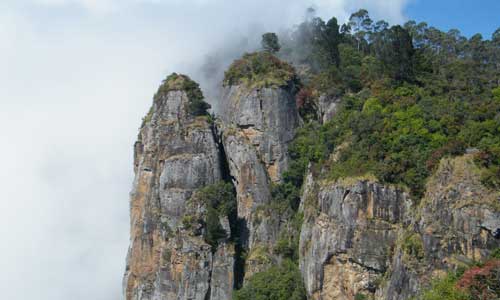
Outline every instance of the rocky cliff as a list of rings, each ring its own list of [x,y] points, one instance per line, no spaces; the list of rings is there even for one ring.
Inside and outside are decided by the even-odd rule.
[[[171,90],[164,92],[160,90],[142,127],[135,145],[134,168],[136,174],[130,198],[131,220],[131,243],[128,255],[124,284],[126,299],[209,299],[212,294],[217,299],[231,299],[234,247],[224,242],[213,252],[210,245],[205,242],[200,233],[185,229],[181,221],[185,215],[204,214],[204,209],[198,205],[189,204],[189,200],[197,189],[216,182],[222,179],[222,167],[220,154],[211,125],[205,116],[194,117],[188,113],[189,97],[185,90]]]
[[[500,193],[487,190],[481,183],[478,172],[470,154],[452,159],[444,159],[436,173],[429,181],[424,199],[418,204],[412,201],[408,193],[400,188],[380,184],[372,180],[352,178],[331,182],[307,180],[302,205],[305,215],[300,242],[300,267],[308,294],[311,299],[346,299],[365,298],[401,300],[416,296],[429,282],[432,277],[468,264],[486,259],[492,251],[500,246],[500,214],[499,210]]]
[[[293,86],[277,88],[251,88],[241,85],[225,87],[220,106],[221,108],[219,128],[230,170],[237,192],[238,216],[243,222],[242,240],[243,246],[250,254],[246,263],[246,277],[267,267],[273,259],[271,250],[277,239],[280,229],[280,220],[273,219],[260,216],[271,201],[271,184],[281,182],[283,172],[287,170],[289,161],[288,152],[288,144],[294,139],[295,131],[299,124],[299,118],[295,104]]]
[[[216,121],[204,113],[193,113],[193,103],[200,106],[201,92],[189,78],[176,75],[160,87],[150,112],[145,118],[134,148],[135,179],[130,197],[131,237],[124,282],[126,300],[175,299],[226,300],[251,277],[282,261],[283,257],[276,251],[280,236],[290,230],[292,213],[287,209],[278,213],[273,205],[272,188],[282,182],[290,163],[289,147],[301,123],[295,103],[296,88],[291,81],[284,85],[263,87],[236,84],[224,86]],[[471,154],[442,160],[437,170],[427,183],[423,199],[413,199],[405,188],[380,183],[373,177],[326,180],[321,171],[309,172],[302,185],[299,213],[303,214],[298,251],[298,262],[308,299],[320,300],[335,299],[407,299],[418,294],[436,275],[485,258],[500,245],[500,194],[483,186]],[[217,215],[218,236],[212,242],[206,237],[211,228],[207,217],[212,207],[197,198],[202,189],[222,181],[234,186],[236,201],[235,216]],[[334,118],[338,99],[323,101],[318,113],[324,121]]]

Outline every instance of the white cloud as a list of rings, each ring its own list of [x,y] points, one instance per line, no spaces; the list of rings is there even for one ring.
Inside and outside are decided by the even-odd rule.
[[[128,195],[132,180],[132,147],[140,121],[151,103],[151,98],[163,76],[174,70],[184,71],[203,59],[207,52],[240,35],[250,31],[276,30],[299,21],[308,5],[315,4],[325,18],[335,15],[345,19],[358,2],[375,12],[377,17],[385,16],[392,21],[403,20],[401,11],[405,1],[340,1],[258,0],[254,1],[220,0],[6,0],[0,4],[0,114],[1,157],[3,161],[0,173],[3,191],[0,201],[0,234],[2,238],[0,288],[3,298],[12,300],[39,299],[74,299],[112,300],[121,298],[121,281],[128,242]]]

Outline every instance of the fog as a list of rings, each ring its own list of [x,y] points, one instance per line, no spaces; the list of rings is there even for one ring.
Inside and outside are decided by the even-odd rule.
[[[340,0],[295,1],[253,0],[4,0],[0,4],[0,132],[2,139],[0,155],[3,161],[0,170],[2,190],[0,228],[1,243],[0,248],[0,289],[2,299],[101,300],[122,299],[121,283],[129,240],[128,197],[133,177],[132,148],[142,119],[151,104],[154,93],[163,78],[172,71],[185,72],[201,82],[208,96],[215,80],[207,80],[202,67],[209,56],[227,64],[242,51],[258,47],[258,36],[266,31],[279,31],[301,21],[308,6],[315,6],[320,17],[328,18],[334,15],[344,22],[351,12],[361,7],[367,8],[375,18],[383,18],[395,23],[404,21],[405,0],[356,1]],[[222,78],[221,67],[210,78]]]

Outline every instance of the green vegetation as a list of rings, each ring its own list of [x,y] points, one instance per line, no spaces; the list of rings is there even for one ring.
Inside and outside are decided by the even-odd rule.
[[[268,271],[257,273],[250,278],[243,288],[234,293],[233,299],[238,300],[306,300],[306,294],[298,267],[294,263],[285,260],[281,265],[271,267]]]
[[[203,94],[198,84],[185,75],[175,73],[171,73],[162,83],[154,97],[155,102],[159,100],[162,95],[164,95],[171,91],[185,91],[189,99],[189,104],[187,109],[190,114],[194,116],[208,115],[207,109],[210,109],[210,105],[203,100],[204,98]]]
[[[457,289],[456,284],[459,277],[457,274],[452,273],[448,273],[444,278],[438,279],[433,280],[432,284],[430,289],[427,290],[417,299],[422,300],[472,300],[467,293],[459,289]]]
[[[335,17],[325,21],[312,15],[304,22],[278,39],[274,34],[269,33],[263,36],[262,46],[266,51],[247,54],[233,63],[225,74],[224,85],[242,85],[252,88],[284,86],[300,77],[299,91],[296,96],[297,107],[305,123],[299,130],[289,149],[291,163],[281,183],[271,186],[272,203],[262,209],[287,217],[293,228],[282,231],[273,251],[285,259],[283,264],[254,275],[235,295],[235,299],[305,299],[304,290],[295,263],[298,257],[298,234],[303,215],[298,213],[299,197],[305,174],[309,167],[320,179],[339,180],[345,178],[372,178],[381,182],[407,187],[417,201],[424,195],[426,182],[444,157],[463,155],[468,149],[475,153],[475,161],[481,170],[483,183],[491,189],[500,189],[500,29],[487,41],[478,34],[468,39],[455,30],[443,32],[424,23],[408,22],[402,26],[391,26],[383,20],[372,20],[366,10],[360,10],[352,15],[347,24],[340,25]],[[463,274],[451,274],[432,283],[432,287],[421,296],[423,300],[442,299],[479,299],[479,290],[498,291],[498,263],[491,263]],[[416,234],[409,234],[400,242],[405,254],[420,260],[425,256],[421,237]],[[323,124],[318,118],[319,96],[331,99],[341,99],[333,119]],[[250,255],[265,258],[262,248]],[[357,294],[355,299],[365,299],[367,295]],[[299,71],[297,76],[292,65]]]
[[[420,235],[416,233],[412,233],[414,234],[407,235],[404,240],[402,247],[404,252],[409,255],[418,259],[423,259],[424,257],[424,247],[422,239]]]
[[[141,128],[152,120],[153,112],[154,112],[154,108],[155,107],[151,106],[148,112],[145,117],[143,117],[142,121]]]
[[[478,264],[460,272],[449,272],[444,278],[434,279],[430,288],[424,291],[418,300],[472,300],[476,299],[489,300],[495,300],[500,298],[500,259],[493,257],[483,264]]]
[[[262,35],[262,39],[261,43],[264,50],[273,54],[279,51],[281,47],[279,43],[278,36],[274,33],[266,33]]]
[[[354,296],[354,300],[366,300],[369,298],[364,294],[360,293],[356,293],[355,298]]]
[[[282,61],[269,52],[263,51],[264,52],[247,53],[242,58],[235,61],[225,73],[224,84],[225,86],[232,85],[244,85],[248,87],[274,87],[285,86],[296,79],[295,71],[293,67],[287,63]]]
[[[500,248],[495,249],[491,254],[490,257],[493,259],[500,259]]]
[[[204,235],[205,241],[212,246],[212,251],[216,250],[220,240],[230,235],[222,227],[219,220],[224,216],[228,217],[231,227],[234,228],[236,215],[236,203],[235,192],[232,184],[222,181],[215,184],[209,185],[201,189],[195,194],[194,200],[204,204],[206,208],[206,214],[205,219],[206,229]],[[189,216],[187,219],[183,218],[183,226],[190,226],[192,220]],[[232,239],[234,236],[232,233],[231,235]]]
[[[483,171],[482,181],[492,189],[500,189],[500,45],[500,34],[495,34],[491,40],[483,40],[479,34],[467,40],[456,30],[443,32],[424,23],[408,22],[403,26],[390,26],[384,21],[373,21],[366,10],[360,10],[351,16],[349,23],[339,26],[335,17],[327,22],[315,17],[303,23],[288,35],[280,37],[283,47],[278,54],[281,58],[305,69],[301,76],[304,86],[297,96],[299,111],[308,123],[299,132],[291,150],[291,155],[294,160],[288,173],[290,182],[299,188],[308,163],[322,167],[322,176],[334,180],[341,178],[373,174],[381,182],[408,186],[417,200],[424,194],[426,178],[432,174],[442,157],[460,155],[468,148],[479,148],[476,161]],[[319,95],[343,98],[335,118],[327,124],[319,124],[311,110],[316,107]],[[335,163],[330,162],[333,153]]]
[[[298,264],[299,256],[299,250],[300,232],[303,221],[303,212],[295,212],[291,220],[291,228],[287,231],[281,232],[280,238],[276,243],[274,249],[275,254],[279,255],[284,258],[288,259]]]

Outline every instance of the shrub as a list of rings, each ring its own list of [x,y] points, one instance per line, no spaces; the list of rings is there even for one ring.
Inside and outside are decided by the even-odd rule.
[[[422,239],[420,235],[416,233],[407,236],[404,240],[403,245],[403,249],[405,253],[418,259],[420,259],[424,258],[424,248]]]
[[[264,50],[269,52],[271,53],[275,53],[279,51],[281,47],[279,43],[278,36],[274,33],[266,33],[262,35],[262,39],[261,43]]]
[[[482,266],[473,267],[465,272],[457,283],[456,286],[460,288],[460,289],[469,293],[472,299],[493,300],[499,299],[500,295],[500,260],[496,259],[497,260],[491,260]]]
[[[291,82],[297,80],[294,68],[287,63],[280,60],[272,54],[268,52],[257,52],[253,53],[247,53],[240,59],[234,61],[226,72],[223,83],[225,86],[232,85],[244,85],[251,88],[255,87],[259,88],[266,87],[275,87],[286,86]]]
[[[424,291],[418,298],[420,300],[472,300],[476,299],[489,300],[499,299],[500,293],[500,259],[491,259],[484,264],[472,267],[466,270],[462,274],[449,272],[444,278],[433,280],[430,288]]]
[[[242,289],[239,290],[234,293],[233,299],[238,300],[306,300],[306,293],[298,267],[292,262],[285,260],[280,266],[272,266],[268,271],[257,273],[250,277]]]
[[[296,96],[296,106],[300,115],[305,121],[317,119],[315,118],[317,117],[316,112],[317,108],[315,103],[314,98],[313,90],[309,88],[303,88],[299,90]]]
[[[498,248],[494,250],[490,255],[491,258],[496,259],[500,259],[500,248]]]
[[[221,182],[206,186],[197,191],[194,196],[194,200],[205,205],[206,209],[206,214],[205,219],[206,229],[204,235],[205,241],[212,246],[212,251],[216,250],[220,240],[227,237],[229,233],[224,230],[221,225],[219,219],[224,216],[229,218],[231,228],[236,227],[236,200],[234,188],[231,183],[220,181]]]
[[[219,216],[217,212],[214,208],[210,207],[207,209],[206,222],[206,230],[204,236],[205,241],[212,246],[212,251],[215,252],[219,244],[219,241],[227,237],[227,233],[222,227],[219,220]]]
[[[364,294],[360,293],[356,293],[354,299],[355,300],[366,300],[369,298]]]
[[[430,289],[426,290],[418,300],[471,300],[467,294],[461,290],[456,288],[457,275],[450,273],[447,276],[441,279],[437,279],[433,280],[432,284]]]

